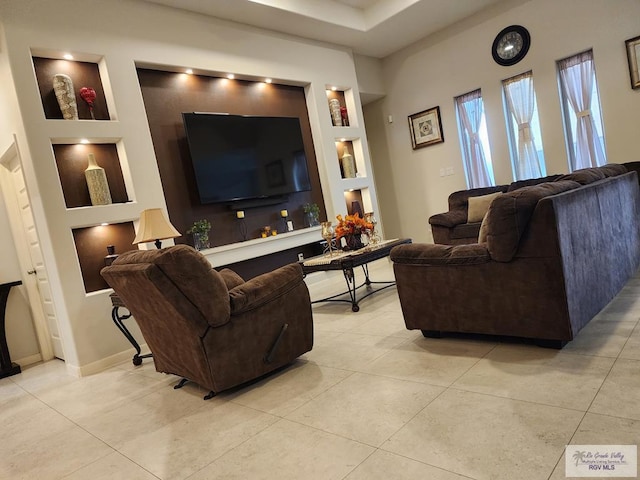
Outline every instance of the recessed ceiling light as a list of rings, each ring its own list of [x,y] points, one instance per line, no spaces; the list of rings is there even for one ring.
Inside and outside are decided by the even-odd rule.
[[[272,83],[272,79],[271,78],[267,78],[266,80],[265,78],[265,83],[270,84]]]
[[[187,69],[186,68],[185,73],[190,75],[193,74],[193,70],[191,69]]]
[[[337,89],[337,87],[336,86],[332,86],[331,89],[332,91],[336,91]]]
[[[228,74],[227,77],[229,79],[234,79],[235,77],[235,75],[233,74]]]
[[[345,142],[346,140],[346,138],[341,138],[340,140],[341,142]]]
[[[83,144],[88,144],[91,142],[87,139],[84,139],[84,138],[80,140],[80,143]]]
[[[69,53],[65,53],[63,56],[64,59],[69,60],[73,60],[74,57],[70,54]]]
[[[101,226],[107,226],[110,224],[108,223],[104,222],[106,223],[101,223]]]

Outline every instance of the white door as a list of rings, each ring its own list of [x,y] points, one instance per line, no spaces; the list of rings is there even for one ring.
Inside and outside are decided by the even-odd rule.
[[[0,158],[0,162],[4,168],[0,168],[0,177],[2,189],[11,225],[12,234],[14,239],[20,265],[23,270],[23,283],[26,288],[34,321],[34,325],[42,357],[45,361],[55,357],[64,359],[62,344],[60,338],[57,319],[45,264],[26,186],[18,149],[15,142]]]

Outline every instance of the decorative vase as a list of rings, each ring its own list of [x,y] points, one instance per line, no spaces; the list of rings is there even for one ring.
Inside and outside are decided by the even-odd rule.
[[[88,166],[85,172],[85,176],[91,200],[92,205],[107,205],[112,203],[112,200],[106,176],[104,169],[97,164],[94,156],[91,152],[88,156]]]
[[[334,126],[342,126],[342,117],[340,107],[340,103],[338,99],[332,99],[329,101],[329,105],[333,123]]]
[[[343,174],[343,178],[356,178],[356,171],[354,157],[345,150],[345,152],[341,159],[341,162]]]
[[[210,248],[209,236],[208,233],[193,233],[194,244],[194,248],[199,251],[201,250]]]
[[[78,111],[74,88],[72,80],[68,75],[62,74],[56,74],[53,79],[53,88],[64,119],[69,120],[78,120]]]
[[[361,234],[348,234],[343,237],[346,244],[343,250],[356,250],[360,249],[364,247],[364,245],[362,241]]]

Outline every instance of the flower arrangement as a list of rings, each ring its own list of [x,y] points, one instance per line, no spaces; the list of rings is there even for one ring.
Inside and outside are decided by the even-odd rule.
[[[360,217],[357,211],[354,215],[347,215],[343,218],[341,214],[337,216],[338,223],[335,229],[336,240],[348,235],[361,234],[373,230],[373,225]]]

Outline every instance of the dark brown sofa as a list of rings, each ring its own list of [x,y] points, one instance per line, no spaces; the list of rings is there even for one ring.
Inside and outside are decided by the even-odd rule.
[[[550,176],[513,182],[509,184],[458,191],[451,193],[448,198],[449,211],[430,216],[429,222],[431,226],[434,243],[452,245],[475,243],[478,238],[481,221],[468,221],[469,197],[479,197],[498,192],[506,193],[527,186],[535,185],[557,179],[561,175],[552,175]]]
[[[459,332],[533,338],[545,345],[560,347],[573,338],[619,291],[640,265],[640,196],[636,172],[624,173],[626,169],[618,164],[582,170],[562,176],[555,181],[522,188],[499,195],[491,204],[485,221],[486,242],[464,245],[412,244],[395,247],[391,253],[404,318],[407,329],[421,329],[426,336],[440,336],[444,332]]]
[[[159,250],[135,251],[124,253],[109,267],[104,268],[101,273],[133,315],[152,353],[157,371],[179,375],[217,393],[261,376],[289,363],[302,354],[313,349],[313,325],[309,292],[304,282],[300,265],[291,264],[244,282],[237,274],[227,269],[217,272],[204,257],[190,246],[180,245]]]

